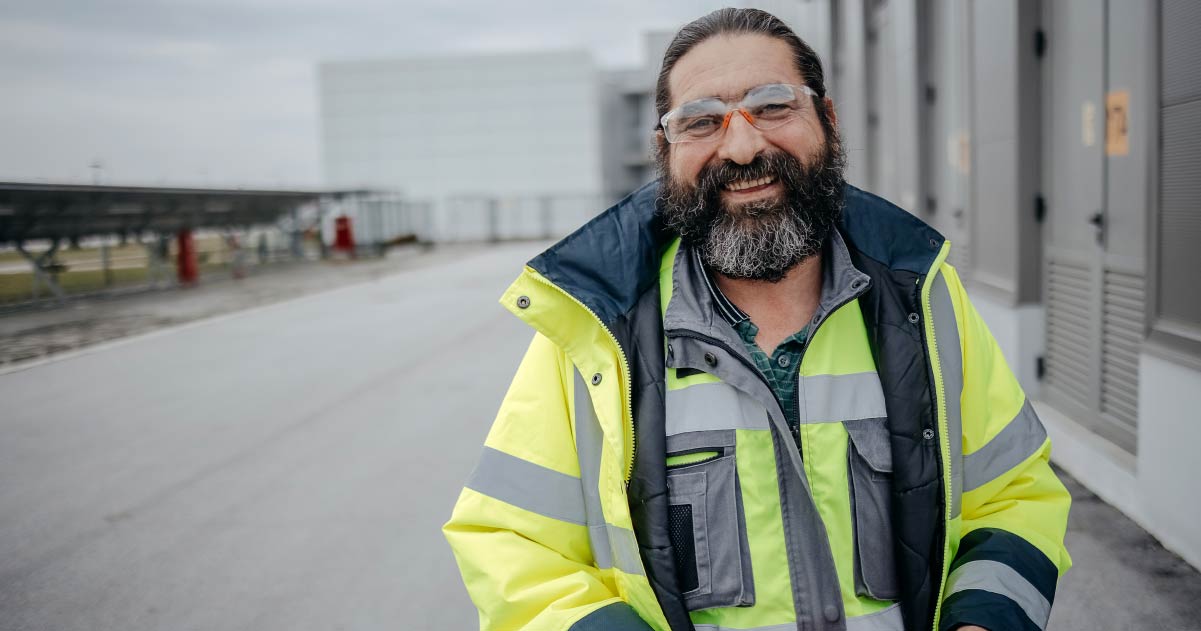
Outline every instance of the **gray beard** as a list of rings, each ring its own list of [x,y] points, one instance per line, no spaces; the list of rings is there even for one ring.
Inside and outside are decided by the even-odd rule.
[[[757,279],[778,279],[797,264],[820,251],[825,231],[819,231],[800,218],[777,207],[770,202],[741,206],[736,214],[727,213],[715,224],[703,242],[697,244],[702,260],[714,271],[732,278]]]
[[[667,228],[681,236],[685,244],[698,250],[702,260],[712,271],[731,278],[778,282],[796,265],[820,252],[826,238],[841,213],[843,184],[842,171],[844,160],[836,133],[828,132],[830,138],[816,163],[807,167],[795,158],[781,151],[762,154],[745,166],[726,161],[707,166],[698,174],[696,186],[672,179],[664,158],[658,161],[662,182],[656,213]],[[728,207],[720,196],[725,183],[740,179],[751,180],[768,175],[778,176],[783,189],[778,197]]]

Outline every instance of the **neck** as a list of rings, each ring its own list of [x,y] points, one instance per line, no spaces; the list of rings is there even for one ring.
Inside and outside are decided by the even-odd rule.
[[[714,272],[714,280],[722,292],[736,305],[747,314],[759,330],[756,340],[762,350],[770,354],[781,341],[800,330],[809,322],[820,301],[822,282],[822,269],[821,252],[797,264],[778,282],[730,278]]]

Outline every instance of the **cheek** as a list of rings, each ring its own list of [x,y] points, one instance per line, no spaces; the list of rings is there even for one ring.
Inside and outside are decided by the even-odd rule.
[[[824,133],[819,123],[815,122],[811,124],[807,121],[792,127],[785,133],[778,135],[773,139],[773,143],[780,149],[785,151],[806,165],[813,164],[820,154],[825,140]]]
[[[699,149],[695,143],[688,143],[692,146],[676,146],[671,149],[670,160],[671,174],[677,181],[695,184],[696,179],[703,166],[709,158],[711,153]]]

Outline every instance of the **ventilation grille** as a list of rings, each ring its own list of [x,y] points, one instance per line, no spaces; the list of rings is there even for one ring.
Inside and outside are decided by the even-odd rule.
[[[1089,268],[1070,262],[1051,260],[1048,266],[1048,316],[1046,378],[1047,384],[1072,401],[1088,408],[1093,408],[1092,349],[1095,336],[1091,331],[1091,306],[1096,303],[1090,295],[1091,282]]]
[[[1104,294],[1102,317],[1101,356],[1101,410],[1133,432],[1137,417],[1138,367],[1138,355],[1144,328],[1144,281],[1141,275],[1108,270],[1104,274],[1103,288]]]

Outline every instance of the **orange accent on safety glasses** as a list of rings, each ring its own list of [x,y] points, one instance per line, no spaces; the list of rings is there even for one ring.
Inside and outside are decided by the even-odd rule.
[[[755,118],[744,109],[738,108],[740,109],[731,110],[727,112],[723,120],[722,129],[728,128],[731,118],[735,112],[739,112],[750,125],[755,125]]]

